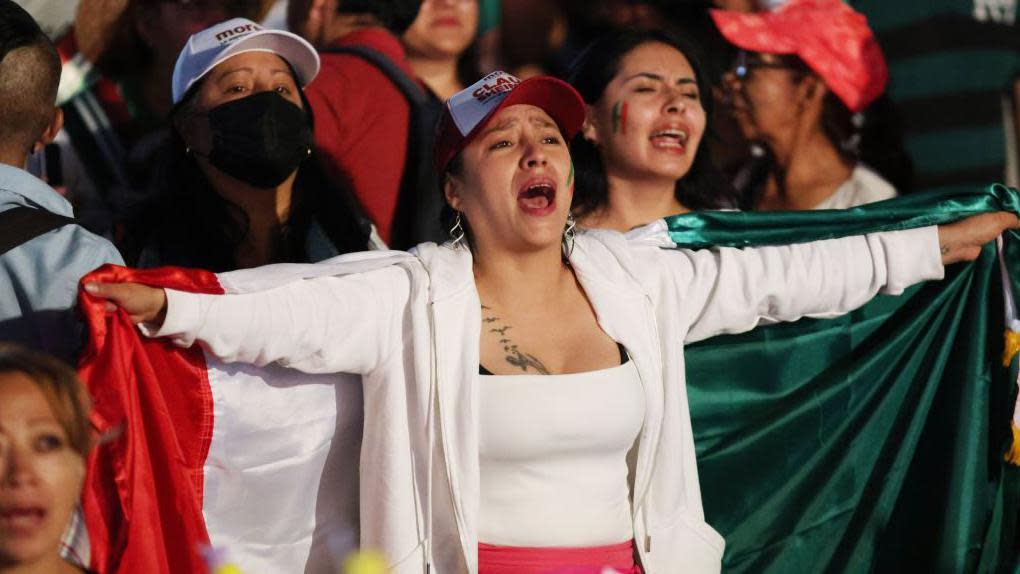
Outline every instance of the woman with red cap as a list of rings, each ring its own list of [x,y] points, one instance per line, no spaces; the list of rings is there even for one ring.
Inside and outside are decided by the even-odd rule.
[[[748,13],[713,10],[712,15],[721,33],[731,43],[741,49],[731,72],[725,77],[726,100],[744,136],[759,148],[770,161],[763,180],[749,184],[743,203],[749,208],[767,210],[842,209],[895,197],[898,190],[875,170],[903,185],[901,175],[909,173],[909,162],[898,138],[894,136],[879,144],[871,134],[883,135],[884,126],[872,117],[870,106],[888,105],[888,101],[877,102],[889,80],[885,59],[864,17],[840,0],[792,0],[772,12]]]
[[[241,295],[202,295],[129,284],[88,284],[85,290],[120,307],[147,331],[187,347],[197,341],[220,360],[283,365],[311,372],[361,373],[365,399],[365,422],[361,455],[361,546],[383,550],[401,572],[479,572],[483,573],[600,572],[607,566],[621,572],[719,572],[724,541],[704,520],[686,392],[682,343],[753,328],[757,323],[847,312],[882,291],[895,293],[918,281],[942,277],[944,263],[975,257],[979,246],[1018,221],[1012,214],[988,214],[952,225],[762,249],[664,250],[662,241],[631,240],[607,230],[576,233],[569,213],[574,182],[567,142],[580,131],[586,113],[582,99],[568,84],[544,76],[523,81],[497,71],[452,97],[445,106],[434,149],[452,237],[446,245],[422,244],[412,253],[361,254],[307,267],[271,288]],[[253,271],[280,279],[279,267]]]

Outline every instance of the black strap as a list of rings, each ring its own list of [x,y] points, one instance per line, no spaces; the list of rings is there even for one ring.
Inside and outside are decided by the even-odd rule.
[[[438,177],[433,166],[432,146],[436,123],[442,112],[443,104],[431,94],[419,86],[416,80],[380,51],[360,44],[341,48],[326,49],[323,53],[351,55],[362,59],[380,70],[403,95],[409,106],[409,117],[405,161],[391,231],[390,246],[397,249],[406,249],[424,241],[441,242],[447,238],[447,234],[440,225],[440,213],[444,204],[439,191]]]
[[[75,219],[50,212],[44,209],[38,209],[25,206],[19,206],[0,213],[0,255],[45,233],[70,223],[74,223]]]
[[[621,343],[617,342],[617,346],[620,354],[621,365],[626,364],[630,359],[629,355],[625,348]],[[495,375],[483,365],[479,364],[479,375],[490,376]]]

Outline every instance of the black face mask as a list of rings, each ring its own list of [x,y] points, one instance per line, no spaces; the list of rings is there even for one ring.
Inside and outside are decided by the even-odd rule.
[[[224,173],[258,188],[271,188],[277,186],[293,173],[309,154],[312,143],[312,133],[304,111],[276,92],[268,91],[225,103],[209,110],[207,114],[213,142],[208,157],[209,162]]]

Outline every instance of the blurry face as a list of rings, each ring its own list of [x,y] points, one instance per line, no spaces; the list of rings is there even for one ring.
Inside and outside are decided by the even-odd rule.
[[[726,76],[725,84],[733,116],[747,139],[773,145],[786,139],[800,122],[805,86],[804,78],[786,66],[775,54],[747,53]]]
[[[144,41],[154,52],[158,63],[172,67],[179,53],[191,36],[215,24],[236,16],[251,16],[253,2],[241,2],[225,0],[192,0],[185,2],[178,0],[160,2],[145,6],[135,16],[137,28]]]
[[[529,105],[512,105],[502,110],[492,118],[483,130],[461,153],[464,171],[446,182],[447,199],[453,208],[462,212],[471,224],[477,249],[483,250],[493,246],[512,251],[531,251],[552,247],[558,248],[573,194],[573,176],[568,149],[559,128],[551,117],[540,108]]]
[[[303,108],[297,83],[285,61],[275,54],[268,52],[246,52],[234,56],[220,63],[204,77],[195,97],[195,103],[199,109],[207,110],[227,102],[243,98],[259,92],[274,91],[299,107]]]
[[[334,39],[329,29],[338,10],[338,0],[287,0],[287,23],[288,29],[304,38],[317,48],[322,48]]]
[[[410,28],[404,33],[403,40],[410,56],[438,59],[455,58],[460,56],[472,42],[476,33],[478,24],[478,0],[424,0],[417,17]]]
[[[59,423],[40,388],[22,373],[0,373],[0,566],[31,563],[48,560],[57,556],[60,538],[69,521],[80,494],[84,473],[84,462],[81,456],[70,447],[66,432]]]
[[[705,130],[706,118],[693,68],[683,54],[671,46],[661,43],[646,43],[635,48],[621,59],[619,71],[605,89],[600,100],[590,108],[584,135],[599,147],[607,173],[620,177],[645,180],[663,179],[675,181],[686,175],[692,164]]]

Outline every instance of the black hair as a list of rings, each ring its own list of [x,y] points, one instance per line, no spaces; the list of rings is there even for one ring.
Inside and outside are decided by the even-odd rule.
[[[28,12],[12,0],[0,0],[0,62],[4,59],[8,53],[16,49],[40,44],[52,46],[50,42],[37,23]],[[57,55],[54,49],[53,54]],[[57,63],[59,67],[59,57]]]
[[[61,70],[60,59],[54,47],[33,18],[22,8],[11,0],[0,0],[0,143],[13,142],[27,151],[40,137],[53,120],[56,96]]]
[[[236,269],[235,251],[249,232],[249,221],[241,208],[217,193],[197,163],[177,129],[171,129],[169,138],[160,153],[157,179],[161,184],[155,199],[145,206],[131,222],[123,250],[128,263],[146,265],[154,254],[160,265],[176,265],[194,267],[220,272]],[[299,166],[293,190],[288,218],[281,230],[281,250],[275,262],[307,262],[306,242],[310,227],[317,222],[339,254],[366,250],[370,231],[347,181],[329,180],[323,170],[314,152]],[[200,82],[194,85],[175,108],[173,113],[186,113]],[[309,126],[314,124],[310,106],[303,92],[299,91]]]
[[[421,4],[421,0],[340,0],[338,10],[342,14],[368,14],[374,16],[382,26],[398,36],[402,34],[412,25],[418,14]]]
[[[694,71],[701,102],[707,119],[711,116],[712,96],[711,87],[702,69],[696,48],[671,32],[665,31],[649,31],[615,30],[594,41],[584,49],[570,68],[567,79],[581,95],[587,104],[593,105],[601,99],[606,87],[618,73],[621,60],[635,48],[650,43],[661,43],[673,47],[685,56]],[[713,165],[708,147],[703,141],[696,152],[689,172],[676,183],[675,198],[691,210],[730,208],[737,205],[737,194],[723,174]],[[571,143],[570,147],[575,169],[575,188],[573,211],[579,218],[595,212],[607,206],[609,195],[608,181],[599,148],[579,133]],[[706,139],[712,135],[706,123]]]

